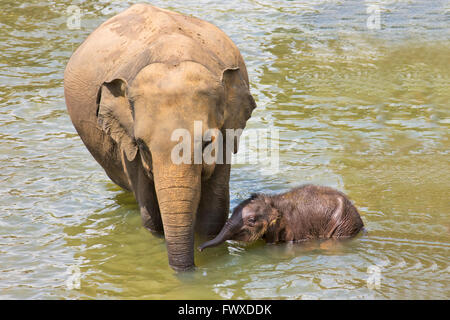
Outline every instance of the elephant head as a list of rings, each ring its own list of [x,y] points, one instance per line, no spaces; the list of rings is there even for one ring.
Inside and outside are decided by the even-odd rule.
[[[266,233],[270,226],[277,222],[280,217],[279,211],[273,207],[272,199],[263,195],[254,194],[249,198],[241,203],[234,209],[231,217],[226,223],[219,234],[213,239],[202,244],[198,249],[201,251],[206,248],[216,246],[227,240],[234,240],[250,242],[259,239]]]
[[[194,121],[201,121],[203,133],[210,128],[222,131],[226,129],[243,129],[252,111],[256,106],[239,68],[227,68],[218,77],[201,64],[194,62],[183,62],[178,64],[154,63],[143,68],[129,84],[124,78],[116,78],[102,84],[98,96],[98,122],[104,131],[110,135],[122,152],[122,161],[126,163],[140,161],[145,174],[153,180],[160,209],[170,266],[176,270],[186,270],[194,267],[194,252],[193,248],[195,216],[200,199],[202,179],[207,179],[214,169],[214,164],[196,163],[193,158],[195,152],[194,148],[205,148],[206,144],[194,136]],[[190,132],[191,142],[190,162],[175,163],[172,158],[173,151],[178,142],[171,139],[173,132],[180,128]]]

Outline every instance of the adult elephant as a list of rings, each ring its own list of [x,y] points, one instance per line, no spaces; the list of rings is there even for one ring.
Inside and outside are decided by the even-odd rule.
[[[194,121],[201,121],[202,133],[209,129],[218,129],[226,137],[225,129],[243,129],[256,105],[249,91],[249,82],[245,64],[235,44],[218,28],[208,22],[145,4],[136,4],[101,24],[82,44],[71,57],[64,74],[64,89],[67,108],[73,123],[84,144],[114,182],[123,188],[133,192],[139,205],[144,226],[153,232],[164,232],[170,266],[176,270],[186,270],[194,267],[194,230],[206,235],[216,235],[224,225],[229,211],[229,186],[230,164],[195,162],[177,164],[172,161],[171,154],[178,142],[171,139],[174,129],[186,128],[194,141]],[[195,153],[191,152],[191,161]]]

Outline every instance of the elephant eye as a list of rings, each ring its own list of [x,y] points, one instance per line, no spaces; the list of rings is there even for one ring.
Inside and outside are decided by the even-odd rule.
[[[252,217],[249,217],[247,221],[248,221],[249,224],[254,224],[256,221],[255,217],[251,216]]]
[[[137,139],[136,142],[142,155],[143,155],[145,161],[149,164],[151,164],[151,154],[149,149],[144,141],[140,139]]]
[[[130,100],[130,108],[132,116],[132,119],[135,120],[135,111],[134,104],[134,100]]]
[[[216,137],[217,136],[213,135],[211,136],[209,141],[203,141],[202,144],[202,150],[203,150],[209,145],[215,142],[216,138]]]
[[[204,150],[208,145],[212,144],[215,140],[215,136],[212,136],[210,141],[203,141],[202,146],[202,150]]]
[[[208,145],[212,143],[211,141],[203,141],[202,146],[202,150],[204,150]]]

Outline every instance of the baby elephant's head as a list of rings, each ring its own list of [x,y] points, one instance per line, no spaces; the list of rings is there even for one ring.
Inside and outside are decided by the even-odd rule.
[[[201,251],[206,248],[216,246],[227,240],[252,241],[259,239],[265,234],[269,226],[275,223],[279,217],[279,213],[272,205],[272,201],[270,197],[260,194],[252,194],[252,196],[238,205],[233,211],[232,215],[220,232],[215,238],[202,244],[198,249]]]

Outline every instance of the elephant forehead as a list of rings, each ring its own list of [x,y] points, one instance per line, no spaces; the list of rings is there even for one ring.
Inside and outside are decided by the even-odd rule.
[[[184,62],[172,64],[170,63],[154,63],[147,66],[139,72],[133,82],[131,93],[134,97],[150,90],[166,94],[188,92],[210,92],[220,90],[221,86],[218,78],[205,67],[198,63],[190,61],[184,61]]]
[[[242,218],[246,218],[250,216],[264,216],[267,208],[267,206],[263,201],[257,199],[252,201],[245,206],[242,211]]]
[[[144,119],[149,122],[163,123],[170,128],[185,128],[190,130],[194,128],[194,121],[201,121],[204,129],[220,127],[223,123],[223,117],[225,100],[223,88],[211,73],[204,67],[197,63],[191,62],[184,62],[175,66],[160,63],[147,66],[137,76],[130,89],[130,99],[134,101],[135,116],[138,121]]]
[[[254,208],[250,207],[251,206],[247,206],[243,208],[241,212],[242,217],[244,220],[249,217],[255,215],[255,211]]]
[[[211,128],[219,128],[223,123],[223,117],[218,109],[214,100],[207,97],[202,97],[191,93],[183,94],[172,94],[166,95],[162,94],[158,95],[150,95],[144,96],[134,103],[135,123],[135,130],[142,132],[150,132],[152,128],[163,133],[171,132],[176,129],[185,129],[192,133],[196,132],[203,135],[205,131]]]

